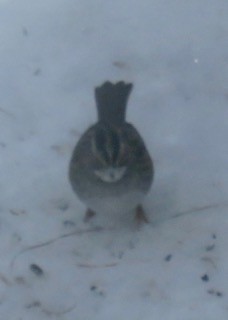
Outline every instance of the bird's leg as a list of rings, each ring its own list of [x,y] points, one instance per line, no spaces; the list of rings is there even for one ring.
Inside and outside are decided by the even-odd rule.
[[[149,221],[146,215],[142,206],[140,205],[139,204],[136,208],[135,219],[138,226],[139,224],[139,226],[143,223],[149,223]]]
[[[90,221],[92,217],[93,218],[94,217],[96,213],[92,210],[88,208],[85,214],[83,221],[86,223]]]

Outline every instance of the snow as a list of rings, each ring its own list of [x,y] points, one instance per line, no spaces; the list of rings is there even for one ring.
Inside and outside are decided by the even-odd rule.
[[[129,0],[47,0],[43,1],[25,0],[0,1],[0,221],[0,319],[19,320],[53,319],[68,320],[113,320],[126,319],[137,320],[166,319],[170,320],[227,319],[228,307],[227,257],[228,229],[227,207],[228,183],[227,169],[228,159],[227,133],[228,103],[228,84],[227,1],[196,0],[186,1],[145,0],[141,1]],[[129,102],[127,117],[138,129],[144,138],[155,164],[155,177],[153,188],[143,204],[152,223],[136,230],[131,216],[115,217],[111,220],[98,217],[89,223],[83,223],[85,208],[73,194],[67,176],[69,162],[73,148],[82,132],[96,120],[93,88],[106,80],[116,81],[121,80],[134,82],[134,88]]]

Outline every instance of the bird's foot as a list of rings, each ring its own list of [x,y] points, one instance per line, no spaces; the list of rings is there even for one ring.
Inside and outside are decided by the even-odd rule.
[[[96,214],[93,210],[89,209],[87,209],[87,210],[84,217],[83,221],[86,223],[90,221]]]
[[[146,215],[142,206],[140,205],[139,204],[136,208],[135,219],[136,222],[138,227],[139,227],[144,223],[149,223],[149,220]]]

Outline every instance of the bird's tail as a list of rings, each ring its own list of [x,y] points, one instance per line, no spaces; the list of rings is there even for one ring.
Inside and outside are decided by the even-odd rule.
[[[125,122],[125,118],[126,112],[127,101],[133,86],[132,82],[128,84],[122,81],[118,82],[114,84],[108,81],[99,87],[95,87],[95,94],[96,102],[98,113],[98,121],[114,125],[120,125]]]

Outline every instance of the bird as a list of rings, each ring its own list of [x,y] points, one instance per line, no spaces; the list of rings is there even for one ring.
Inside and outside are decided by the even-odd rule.
[[[135,220],[140,223],[149,221],[142,206],[142,202],[145,196],[149,192],[154,176],[154,167],[152,159],[141,136],[135,127],[130,123],[126,121],[126,111],[128,99],[133,87],[133,83],[128,83],[121,81],[114,83],[107,81],[100,86],[94,88],[95,99],[98,117],[97,121],[92,125],[82,134],[73,151],[69,166],[69,179],[73,190],[81,201],[87,208],[83,221],[88,221],[96,214],[100,212],[107,214],[115,214],[118,212],[128,212],[132,211],[135,215]]]

